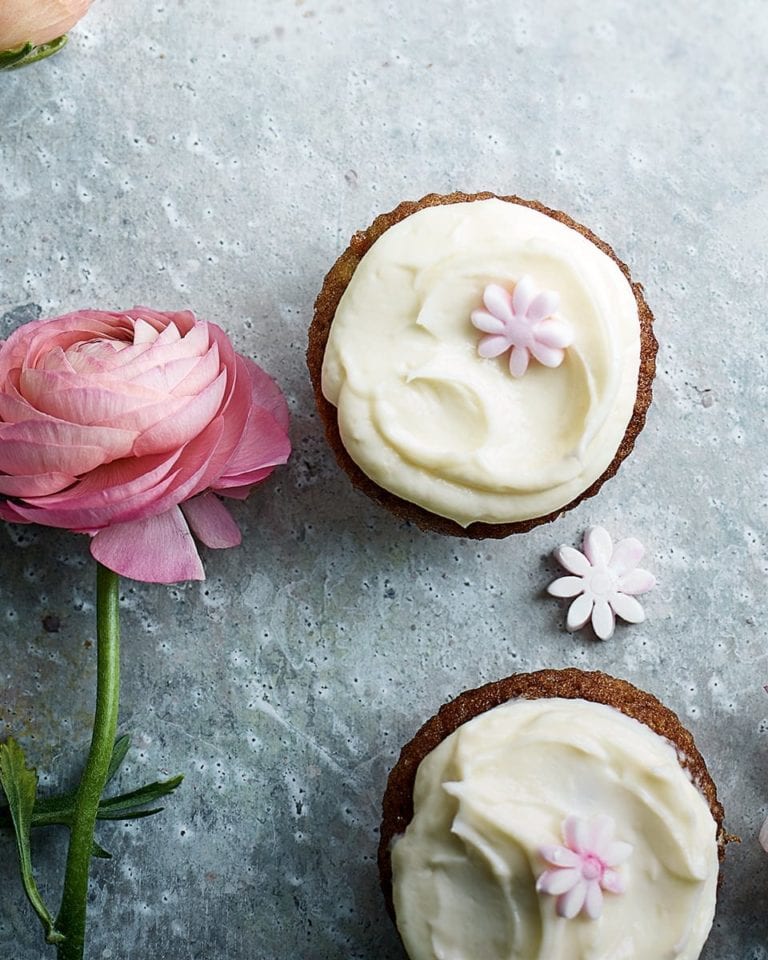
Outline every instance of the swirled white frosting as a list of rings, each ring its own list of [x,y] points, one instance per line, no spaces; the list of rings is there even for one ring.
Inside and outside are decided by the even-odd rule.
[[[697,960],[713,921],[718,871],[717,828],[708,805],[679,764],[675,748],[644,725],[610,707],[581,700],[545,699],[513,701],[475,717],[443,741],[419,766],[414,793],[414,818],[392,849],[393,888],[398,927],[411,960]],[[607,894],[600,919],[557,917],[554,898],[535,892],[536,881],[547,865],[538,853],[541,845],[561,843],[561,824],[568,815],[588,818],[607,813],[616,823],[616,836],[634,847],[631,858],[621,867],[627,891],[619,897]]]
[[[563,507],[590,486],[609,466],[623,437],[635,404],[640,353],[638,308],[631,287],[614,261],[577,231],[540,212],[513,202],[490,199],[424,208],[388,229],[362,258],[338,306],[324,356],[322,386],[325,397],[337,407],[341,439],[353,459],[380,487],[464,526],[476,521],[495,523],[534,518]],[[510,376],[507,358],[483,359],[477,353],[478,335],[470,323],[471,312],[482,304],[482,292],[490,282],[512,287],[526,273],[540,287],[560,294],[560,313],[572,326],[576,337],[561,366],[553,370],[534,363],[520,380]]]

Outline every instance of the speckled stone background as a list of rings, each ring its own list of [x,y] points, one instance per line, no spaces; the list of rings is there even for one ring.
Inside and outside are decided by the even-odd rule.
[[[190,307],[227,328],[238,349],[257,358],[279,379],[290,401],[295,449],[290,465],[235,511],[246,535],[242,549],[205,554],[208,581],[168,588],[125,582],[122,727],[136,738],[122,784],[183,772],[186,783],[164,814],[140,825],[104,826],[99,837],[116,859],[94,865],[90,958],[162,957],[166,960],[403,959],[377,887],[375,861],[380,795],[399,746],[441,702],[459,690],[516,670],[565,665],[604,669],[657,693],[689,723],[720,787],[730,829],[744,839],[729,855],[707,960],[764,960],[768,955],[768,861],[755,842],[768,802],[768,662],[764,610],[768,561],[766,348],[768,9],[760,0],[579,0],[450,0],[426,4],[396,0],[98,0],[60,57],[0,79],[0,313],[3,332],[28,319],[86,306]],[[644,283],[662,345],[654,404],[635,453],[599,496],[542,530],[503,542],[474,543],[430,536],[396,523],[349,487],[324,446],[304,365],[305,332],[323,275],[353,231],[404,198],[456,188],[520,193],[567,211],[606,238]],[[40,529],[2,527],[0,734],[16,734],[39,765],[44,788],[71,781],[87,744],[94,683],[94,573],[84,539]],[[647,600],[648,621],[603,643],[563,631],[564,607],[541,592],[555,571],[548,553],[595,522],[645,540],[660,586]],[[23,960],[48,956],[17,882],[11,839],[0,838],[0,956]],[[63,838],[40,835],[35,851],[43,890],[56,890]]]

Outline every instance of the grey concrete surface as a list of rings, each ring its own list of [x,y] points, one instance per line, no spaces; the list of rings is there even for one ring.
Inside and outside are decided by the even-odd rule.
[[[99,836],[116,858],[93,869],[91,960],[156,957],[166,960],[403,960],[378,891],[375,858],[380,795],[399,746],[440,703],[460,690],[517,670],[566,665],[604,669],[657,693],[689,723],[720,787],[730,830],[744,838],[726,862],[717,918],[704,960],[768,959],[768,860],[754,839],[768,808],[768,666],[765,622],[768,534],[766,354],[768,7],[760,0],[518,0],[447,0],[432,4],[395,0],[98,0],[60,57],[0,79],[0,312],[4,331],[22,320],[85,306],[191,308],[228,329],[238,349],[255,357],[279,379],[290,401],[295,449],[290,465],[235,511],[245,533],[242,549],[205,554],[208,581],[169,588],[123,583],[124,672],[121,727],[136,738],[122,785],[183,771],[187,781],[164,814],[146,823],[104,827]],[[528,535],[487,544],[445,539],[400,525],[350,488],[338,471],[321,436],[303,360],[306,328],[323,275],[353,231],[402,199],[458,188],[520,193],[567,211],[606,238],[644,283],[662,345],[653,407],[634,455],[597,498]],[[94,574],[84,539],[47,530],[1,526],[0,735],[16,734],[39,765],[44,789],[71,782],[86,747],[94,684]],[[645,540],[660,586],[647,600],[648,622],[602,643],[563,631],[565,607],[541,594],[555,570],[548,553],[595,522]],[[0,955],[14,960],[48,957],[17,881],[11,839],[0,838]],[[57,891],[62,837],[51,833],[35,843],[43,890]]]

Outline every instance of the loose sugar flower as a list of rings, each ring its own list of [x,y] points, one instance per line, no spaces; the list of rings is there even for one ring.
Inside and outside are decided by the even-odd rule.
[[[544,366],[555,368],[563,362],[565,348],[573,344],[574,334],[570,324],[553,316],[559,307],[559,295],[553,291],[538,291],[531,277],[526,275],[517,282],[512,293],[497,284],[488,284],[483,295],[485,310],[475,309],[470,316],[472,324],[487,335],[480,340],[478,351],[482,358],[494,358],[511,349],[509,364],[511,374],[518,379],[526,373],[531,355]]]
[[[763,824],[759,833],[759,842],[764,851],[768,854],[768,819],[766,819]]]
[[[628,859],[634,849],[630,844],[614,840],[615,823],[610,816],[601,815],[591,821],[570,815],[563,823],[564,845],[546,845],[539,848],[539,854],[550,866],[538,879],[536,886],[538,892],[557,897],[556,909],[559,916],[571,920],[583,911],[592,920],[600,918],[603,905],[603,891],[619,895],[625,891],[625,880],[615,868]]]
[[[630,623],[639,623],[645,620],[644,611],[636,596],[651,590],[657,582],[652,574],[637,567],[646,550],[636,538],[626,538],[614,545],[608,532],[603,527],[591,527],[584,533],[583,552],[566,545],[560,546],[554,553],[556,560],[572,575],[559,578],[548,586],[548,594],[562,598],[576,597],[568,610],[566,626],[569,631],[579,630],[590,621],[597,636],[604,641],[613,635],[616,615]]]

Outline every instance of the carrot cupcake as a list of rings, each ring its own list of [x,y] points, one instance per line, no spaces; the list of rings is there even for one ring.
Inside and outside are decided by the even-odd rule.
[[[608,245],[565,214],[517,197],[457,193],[404,203],[356,235],[326,277],[315,307],[307,355],[318,407],[337,459],[356,485],[401,518],[442,533],[473,537],[500,537],[530,529],[595,493],[631,450],[649,407],[657,346],[652,330],[652,316],[640,288]]]
[[[407,744],[390,776],[384,801],[379,863],[386,900],[411,960],[534,960],[581,960],[609,958],[697,960],[713,921],[720,860],[727,840],[714,784],[688,730],[659,700],[624,681],[601,674],[568,669],[517,675],[465,693],[443,707]]]

